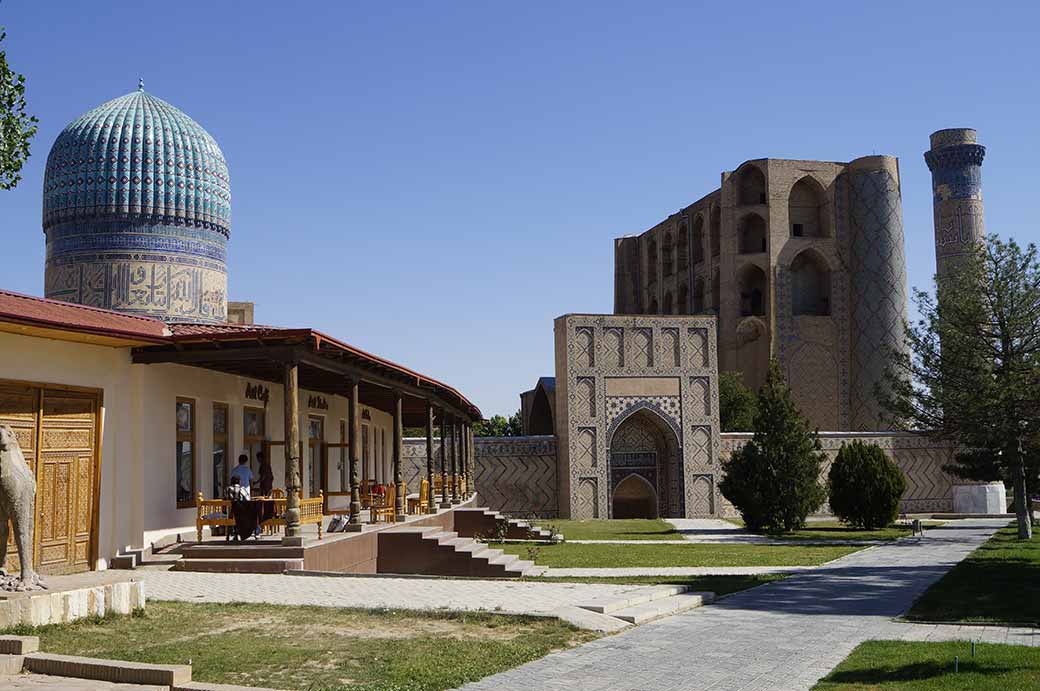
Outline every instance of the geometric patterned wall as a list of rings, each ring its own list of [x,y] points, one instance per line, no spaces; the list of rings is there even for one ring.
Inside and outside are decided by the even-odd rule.
[[[974,484],[954,477],[943,471],[942,466],[951,461],[955,448],[951,443],[933,440],[925,435],[903,432],[873,433],[857,433],[821,432],[819,438],[827,459],[820,478],[825,482],[832,462],[843,444],[857,439],[865,443],[877,444],[904,472],[907,482],[907,490],[900,504],[900,511],[908,513],[953,512],[953,485],[958,484]],[[721,442],[722,454],[726,459],[753,437],[748,433],[723,433]],[[726,502],[726,515],[736,515],[733,507]],[[821,515],[829,513],[829,508],[825,504],[820,511]]]
[[[532,518],[554,518],[558,517],[556,437],[552,436],[531,436],[527,437],[481,437],[475,439],[474,486],[478,492],[480,505],[515,517]],[[425,439],[410,438],[406,439],[402,462],[402,473],[410,491],[417,491],[426,471]],[[434,440],[434,472],[439,472],[439,440]]]

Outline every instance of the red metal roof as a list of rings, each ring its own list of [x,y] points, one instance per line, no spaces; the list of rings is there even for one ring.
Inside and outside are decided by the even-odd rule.
[[[402,375],[414,378],[417,386],[427,386],[448,394],[455,398],[477,416],[481,415],[479,408],[454,388],[435,379],[428,377],[397,363],[365,351],[318,331],[307,328],[292,328],[261,325],[173,323],[169,325],[172,334],[171,341],[184,343],[195,341],[224,341],[300,337],[313,343],[316,351],[324,344],[372,364],[376,364]]]
[[[25,295],[0,289],[0,321],[106,336],[153,341],[164,341],[171,333],[162,321],[149,317],[130,315],[114,311]]]
[[[160,344],[186,342],[300,337],[314,344],[316,352],[323,345],[330,346],[359,359],[415,379],[418,386],[428,386],[456,398],[476,415],[480,415],[479,409],[454,388],[403,366],[365,351],[309,328],[290,328],[261,325],[178,323],[167,324],[155,318],[127,314],[115,311],[25,295],[0,289],[0,321],[76,333],[81,333]]]

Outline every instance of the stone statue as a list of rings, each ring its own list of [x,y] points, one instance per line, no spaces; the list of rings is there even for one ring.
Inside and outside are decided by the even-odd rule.
[[[8,425],[0,424],[0,590],[36,590],[44,587],[38,575],[33,569],[34,512],[36,488],[35,478],[24,457],[14,432]],[[9,521],[13,525],[15,542],[17,547],[21,569],[20,577],[6,574],[2,567],[6,559],[9,531]]]

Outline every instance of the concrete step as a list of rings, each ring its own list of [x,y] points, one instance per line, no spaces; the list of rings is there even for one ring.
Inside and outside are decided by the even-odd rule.
[[[612,612],[611,616],[634,625],[642,624],[663,617],[675,614],[710,603],[714,600],[714,593],[689,591],[668,597],[647,602]]]
[[[585,603],[578,606],[591,611],[604,614],[610,614],[617,611],[682,594],[690,590],[689,586],[681,585],[663,585],[650,588],[644,588],[619,596]]]
[[[243,558],[239,559],[225,558],[204,559],[198,558],[183,558],[174,563],[173,570],[178,571],[207,572],[234,573],[271,573],[280,574],[290,570],[302,570],[304,566],[304,559],[250,558]]]
[[[8,654],[0,654],[0,680],[4,677],[18,675],[22,673],[24,662],[24,655]]]

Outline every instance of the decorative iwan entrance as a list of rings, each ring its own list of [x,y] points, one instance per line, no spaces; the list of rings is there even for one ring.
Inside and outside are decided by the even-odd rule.
[[[623,518],[684,517],[681,466],[679,462],[678,443],[674,433],[665,421],[653,410],[642,408],[632,413],[617,426],[609,443],[611,497],[610,518]]]

